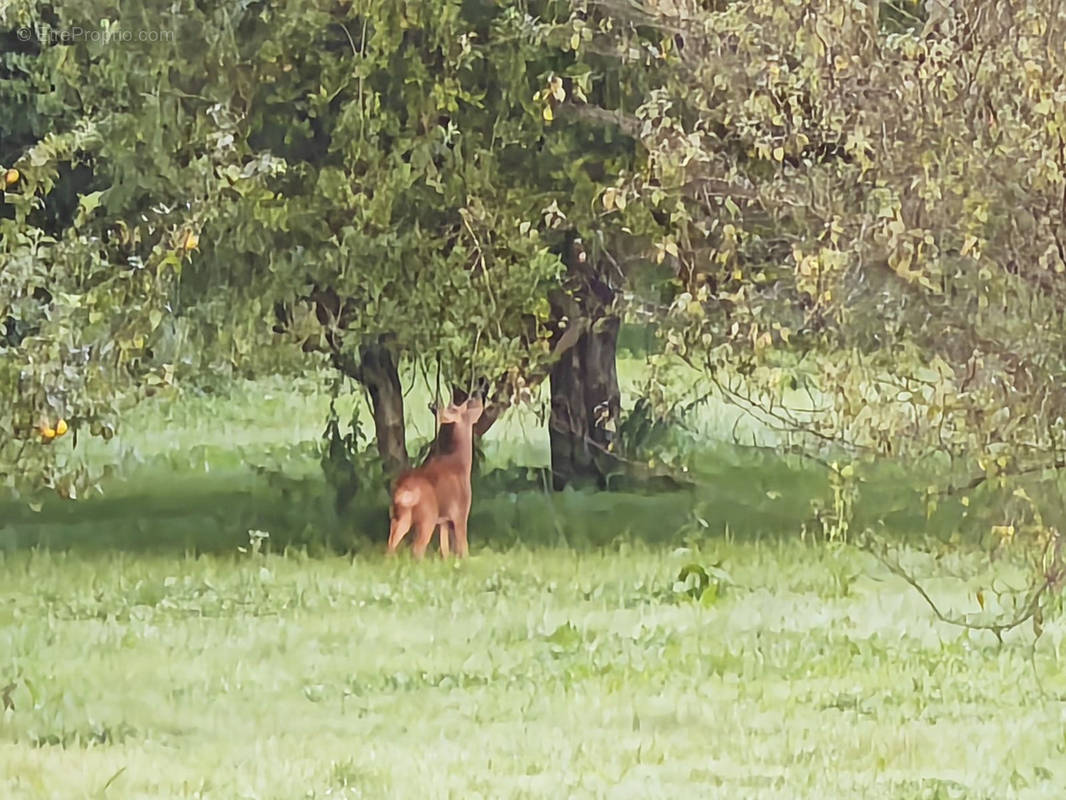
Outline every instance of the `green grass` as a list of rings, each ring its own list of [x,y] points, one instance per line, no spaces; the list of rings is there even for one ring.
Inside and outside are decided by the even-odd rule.
[[[95,442],[80,458],[118,460],[119,476],[105,482],[104,495],[81,503],[0,503],[0,702],[0,764],[0,798],[274,798],[508,797],[939,798],[1059,797],[1066,780],[1062,622],[1050,618],[1035,649],[1029,631],[1015,631],[1004,644],[937,623],[916,593],[858,550],[800,542],[800,530],[826,480],[809,466],[719,444],[701,454],[696,488],[671,494],[543,492],[515,476],[547,461],[546,439],[528,410],[505,419],[484,444],[488,469],[476,486],[469,561],[384,559],[385,495],[372,493],[338,517],[322,482],[314,448],[329,400],[314,382],[238,384],[231,395],[160,399],[135,411],[109,454]],[[976,589],[990,586],[985,562],[962,549],[937,561],[911,549],[906,556],[944,607],[973,614]],[[959,522],[950,508],[929,522],[889,473],[865,492],[857,518],[908,536]],[[695,598],[678,573],[689,564],[720,565],[729,578]],[[705,434],[728,433],[735,410],[712,405],[698,423]],[[429,434],[425,391],[415,386],[407,407],[422,436]],[[249,530],[269,531],[265,554],[248,553]],[[624,363],[623,378],[631,386],[638,367]]]
[[[702,552],[624,543],[596,552],[520,547],[479,553],[463,564],[381,557],[217,556],[195,558],[19,553],[3,560],[0,645],[14,708],[0,716],[0,795],[6,798],[311,797],[1051,797],[1066,781],[1061,707],[1039,693],[1066,691],[1061,667],[1063,628],[1050,625],[1031,665],[1022,638],[1003,646],[935,624],[914,594],[853,552],[771,542],[707,542]],[[734,581],[711,603],[694,602],[673,582],[682,565],[720,560]],[[962,591],[943,589],[964,606]]]

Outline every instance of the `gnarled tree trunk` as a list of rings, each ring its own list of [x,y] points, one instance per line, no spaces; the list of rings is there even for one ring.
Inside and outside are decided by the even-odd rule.
[[[617,465],[617,460],[609,450],[620,412],[620,393],[617,376],[616,355],[620,320],[614,311],[615,291],[598,272],[579,238],[570,236],[564,257],[568,270],[568,293],[554,295],[552,304],[556,325],[556,340],[580,325],[578,339],[552,366],[550,374],[551,410],[549,435],[554,489],[559,490],[568,485],[594,484],[605,489],[608,475]]]
[[[397,474],[410,466],[406,445],[403,394],[395,358],[386,346],[380,342],[360,347],[360,361],[357,378],[367,389],[370,396],[375,426],[376,444],[386,473],[391,476]]]
[[[306,352],[328,352],[335,368],[362,384],[369,392],[374,419],[377,447],[387,475],[393,476],[410,466],[405,439],[403,396],[396,358],[387,345],[387,337],[383,335],[361,344],[358,359],[342,348],[342,334],[355,311],[353,301],[339,296],[334,289],[313,283],[309,294],[298,299],[311,305],[324,333],[323,337],[304,337],[301,348]],[[274,331],[280,335],[292,332],[293,312],[291,304],[279,301],[274,306],[276,321]]]

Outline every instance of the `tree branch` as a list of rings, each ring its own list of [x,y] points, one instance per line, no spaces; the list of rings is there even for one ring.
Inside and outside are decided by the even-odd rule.
[[[1060,538],[1056,533],[1044,548],[1046,554],[1050,548],[1053,555],[1053,562],[1044,573],[1041,581],[1031,586],[1028,598],[1025,603],[1012,618],[1004,622],[976,622],[944,613],[916,578],[901,566],[898,559],[889,559],[887,555],[877,551],[869,540],[862,547],[875,558],[893,574],[902,579],[918,592],[938,620],[946,624],[971,630],[990,631],[1001,644],[1003,634],[1035,618],[1038,625],[1042,612],[1041,601],[1044,595],[1058,584],[1062,577],[1062,569],[1060,557]]]

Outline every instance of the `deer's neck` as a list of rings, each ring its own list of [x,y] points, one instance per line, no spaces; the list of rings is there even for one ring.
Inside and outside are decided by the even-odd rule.
[[[472,465],[472,429],[452,422],[452,429],[448,448],[439,454],[439,458],[445,458],[459,464],[467,475],[471,472]]]

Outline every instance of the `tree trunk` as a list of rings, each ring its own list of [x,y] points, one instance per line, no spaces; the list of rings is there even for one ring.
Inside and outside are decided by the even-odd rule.
[[[377,448],[387,475],[394,476],[410,466],[406,447],[405,434],[403,394],[396,361],[391,352],[381,343],[362,346],[360,351],[359,380],[367,389],[370,396],[374,419]]]
[[[586,409],[583,375],[583,355],[585,340],[583,335],[578,344],[565,353],[552,367],[550,377],[551,402],[549,426],[550,455],[554,489],[558,491],[582,478],[597,478],[588,445],[589,421]]]
[[[335,368],[363,385],[369,393],[374,420],[376,444],[386,475],[392,477],[410,466],[406,447],[403,396],[396,360],[385,344],[379,341],[361,346],[359,361],[346,354],[334,352],[331,358]]]
[[[551,397],[551,412],[549,434],[554,489],[559,490],[568,485],[594,485],[605,489],[607,475],[617,460],[609,451],[620,413],[620,394],[617,377],[616,360],[617,339],[620,323],[616,316],[600,318],[553,367],[550,375]]]
[[[354,301],[340,297],[334,289],[314,283],[309,294],[298,299],[313,305],[315,316],[325,331],[324,344],[313,337],[303,338],[302,346],[304,352],[329,352],[333,366],[342,373],[362,384],[370,395],[378,451],[387,476],[393,476],[410,466],[406,448],[403,397],[396,359],[386,344],[387,336],[380,336],[360,346],[358,359],[341,347],[341,335],[354,311]],[[293,312],[290,304],[280,301],[274,304],[275,323],[273,331],[281,335],[290,331],[293,323]]]
[[[617,369],[617,350],[621,319],[613,314],[601,318],[594,323],[591,330],[584,336],[585,354],[586,404],[591,414],[590,438],[595,446],[594,454],[606,454],[613,441],[620,415],[620,394]]]
[[[560,490],[568,485],[593,485],[606,488],[608,475],[618,463],[609,449],[617,426],[620,409],[620,394],[617,375],[616,356],[620,319],[613,312],[614,291],[590,263],[579,238],[570,239],[565,257],[569,274],[569,294],[553,297],[553,310],[557,321],[556,340],[564,335],[567,328],[582,324],[583,329],[574,346],[563,353],[550,372],[551,404],[549,435],[554,489]]]

